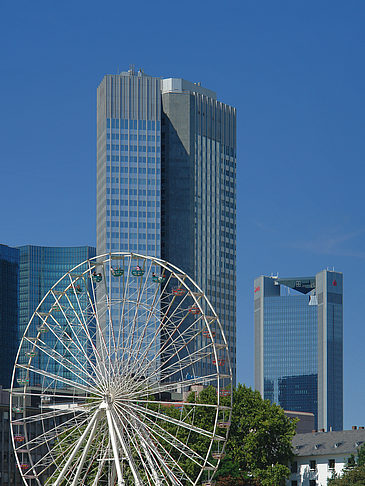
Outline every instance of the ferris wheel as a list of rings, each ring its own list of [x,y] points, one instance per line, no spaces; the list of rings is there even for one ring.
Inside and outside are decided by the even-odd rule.
[[[89,259],[66,273],[47,293],[35,311],[22,337],[14,368],[11,391],[12,438],[17,461],[24,483],[30,486],[122,485],[155,486],[212,485],[213,476],[222,458],[230,424],[232,392],[232,374],[227,343],[218,317],[205,295],[187,274],[164,260],[132,253],[115,252]]]

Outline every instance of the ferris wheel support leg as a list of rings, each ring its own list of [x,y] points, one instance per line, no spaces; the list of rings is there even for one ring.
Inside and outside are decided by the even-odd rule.
[[[122,474],[120,463],[119,454],[116,438],[114,425],[112,419],[110,410],[108,405],[106,403],[105,405],[105,411],[108,423],[110,435],[111,444],[112,446],[114,458],[114,463],[116,468],[118,479],[118,486],[124,486],[125,484]]]
[[[123,451],[127,459],[133,475],[135,483],[136,486],[144,486],[134,462],[133,458],[125,443],[123,438],[117,425],[114,418],[110,412],[110,410],[106,411],[109,412],[108,420],[109,420],[109,416],[112,425],[117,435],[119,441],[123,449]]]
[[[57,479],[53,484],[53,486],[59,486],[61,483],[65,478],[65,474],[81,447],[81,446],[84,441],[84,440],[94,425],[99,419],[99,415],[100,411],[98,410],[94,415],[81,436],[77,442],[73,451],[63,468]]]
[[[97,486],[99,481],[99,479],[102,473],[106,460],[107,450],[106,450],[101,461],[101,463],[99,467],[95,478],[92,484],[92,486]]]
[[[96,420],[85,447],[75,476],[71,485],[72,486],[76,486],[79,478],[81,474],[82,468],[85,462],[86,457],[96,432],[99,420]]]

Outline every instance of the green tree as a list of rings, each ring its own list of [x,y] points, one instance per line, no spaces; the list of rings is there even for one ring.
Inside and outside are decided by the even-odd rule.
[[[365,443],[358,451],[356,459],[354,455],[355,454],[351,454],[343,471],[341,475],[336,475],[327,482],[331,486],[361,486],[365,485]]]
[[[239,484],[238,479],[243,484],[251,485],[258,484],[262,486],[280,486],[290,474],[287,464],[293,457],[291,442],[295,432],[296,421],[286,417],[283,410],[275,404],[271,404],[269,400],[263,400],[259,392],[239,384],[233,395],[233,407],[230,434],[227,444],[227,454],[218,473],[218,484],[222,486],[227,484],[227,478],[232,477],[232,484]]]
[[[352,469],[347,469],[340,478],[332,479],[329,480],[328,483],[331,486],[365,486],[365,465],[361,465],[356,467]]]

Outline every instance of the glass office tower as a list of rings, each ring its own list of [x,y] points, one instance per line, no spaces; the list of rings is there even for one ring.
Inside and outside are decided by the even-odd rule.
[[[325,270],[312,277],[304,277],[282,278],[261,276],[254,281],[255,356],[255,386],[264,398],[277,403],[287,410],[310,412],[314,413],[316,426],[328,430],[342,430],[343,424],[343,311],[342,307],[343,285],[343,277],[341,273]]]
[[[141,71],[136,75],[132,72],[105,76],[97,91],[97,253],[102,254],[109,251],[131,251],[161,257],[160,249],[161,175],[161,110],[160,79],[144,75]]]
[[[163,79],[162,84],[162,195],[162,254],[163,258],[177,265],[193,278],[205,292],[221,320],[229,346],[234,384],[236,377],[236,178],[236,109],[218,101],[215,93],[196,84],[180,79]],[[202,364],[204,373],[209,374],[211,362],[207,361]],[[202,336],[201,346],[205,345]]]
[[[27,245],[19,247],[20,256],[19,275],[19,337],[21,338],[36,308],[45,295],[56,282],[72,268],[86,260],[95,256],[95,248],[86,246],[78,247],[44,247]],[[44,338],[49,345],[59,346],[52,333],[45,333]],[[63,314],[59,311],[58,322],[67,330],[68,323]],[[80,304],[86,307],[87,301],[86,293],[79,296]],[[42,323],[39,317],[36,317],[33,322],[34,327],[39,327]],[[45,306],[54,304],[54,297],[50,296],[49,302],[45,301]],[[34,381],[36,377],[32,376],[30,385],[38,385]],[[42,353],[42,357],[36,357],[33,359],[47,359]],[[18,358],[25,361],[29,358],[25,356]],[[52,371],[57,374],[61,370],[55,369]],[[66,375],[69,372],[62,369],[62,373]],[[42,368],[42,363],[37,363],[38,367]]]
[[[18,299],[19,258],[19,250],[0,244],[0,341],[2,345],[2,349],[0,355],[0,385],[5,388],[10,386],[11,379],[17,346]]]
[[[132,70],[115,75],[106,75],[97,90],[97,254],[118,250],[137,252],[165,259],[179,267],[196,281],[211,301],[223,324],[231,352],[232,364],[235,380],[236,346],[236,171],[236,109],[218,101],[215,93],[196,84],[181,79],[152,77]],[[116,283],[111,286],[111,292],[117,292]]]

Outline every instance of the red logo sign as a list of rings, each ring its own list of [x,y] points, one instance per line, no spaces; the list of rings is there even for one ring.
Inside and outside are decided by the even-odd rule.
[[[337,282],[335,279],[332,283],[333,286],[337,286]]]
[[[259,286],[255,288],[254,291],[255,293],[259,291],[260,291],[260,286]]]

